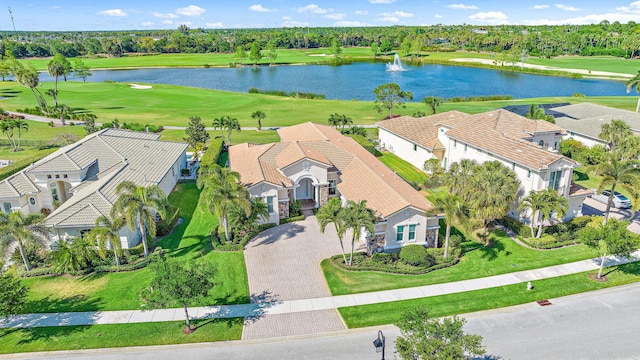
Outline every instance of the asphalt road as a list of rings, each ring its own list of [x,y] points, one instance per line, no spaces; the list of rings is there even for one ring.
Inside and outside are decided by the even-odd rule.
[[[488,354],[484,359],[640,359],[640,283],[620,287],[551,300],[552,305],[543,307],[534,303],[465,315],[468,320],[466,331],[483,335]],[[371,360],[380,358],[372,343],[381,328],[387,339],[386,359],[393,359],[393,343],[399,331],[391,326],[371,328],[342,331],[321,335],[276,339],[146,347],[12,355],[0,358],[25,359],[134,359],[138,360],[189,359],[334,359]]]

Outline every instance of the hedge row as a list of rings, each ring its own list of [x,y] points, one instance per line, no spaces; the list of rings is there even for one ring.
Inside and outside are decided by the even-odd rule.
[[[114,265],[106,265],[96,266],[93,270],[97,273],[120,272],[132,271],[144,268],[148,265],[150,261],[150,257],[147,257],[140,260],[131,264],[126,264],[118,266]]]
[[[212,166],[216,164],[221,153],[223,149],[223,138],[214,138],[209,145],[207,149],[200,160],[200,167],[207,167]]]
[[[355,140],[355,141],[369,152],[375,156],[378,157],[382,156],[382,152],[381,154],[375,147],[373,143],[363,136],[361,135],[353,134],[349,134],[348,136]]]
[[[428,267],[415,267],[415,269],[411,269],[405,268],[399,269],[392,266],[384,266],[384,264],[376,264],[379,266],[348,266],[344,264],[342,255],[336,255],[330,258],[330,262],[341,269],[348,271],[374,271],[388,273],[407,275],[422,275],[437,270],[449,267],[455,265],[459,262],[459,249],[452,249],[450,261],[438,264]],[[356,256],[366,256],[366,253],[358,253],[354,255],[354,261]],[[384,255],[392,256],[392,254],[381,253]],[[372,255],[376,257],[376,254]]]
[[[0,181],[5,179],[15,174],[34,163],[40,160],[51,153],[58,149],[47,149],[50,151],[43,150],[37,155],[28,158],[13,162],[11,165],[1,168],[0,169]]]
[[[239,243],[231,243],[226,241],[226,238],[224,238],[224,234],[212,234],[212,245],[215,251],[242,251],[246,245],[250,240],[261,232],[276,226],[276,223],[267,223],[265,224],[261,224],[254,228],[254,230],[248,233],[243,237]]]
[[[280,225],[282,225],[288,223],[299,221],[301,221],[305,219],[305,216],[303,215],[298,215],[300,216],[296,216],[287,218],[280,219]]]

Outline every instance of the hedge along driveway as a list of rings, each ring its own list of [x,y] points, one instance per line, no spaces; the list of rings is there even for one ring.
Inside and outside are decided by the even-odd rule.
[[[463,243],[466,252],[457,265],[428,273],[424,275],[401,275],[367,271],[350,271],[340,269],[333,265],[326,258],[321,264],[332,294],[339,295],[386,290],[442,283],[489,276],[550,266],[593,258],[598,254],[584,245],[580,245],[549,251],[540,251],[523,248],[501,232],[495,232],[491,234],[494,245],[489,248],[473,242]]]
[[[91,274],[81,277],[43,277],[24,279],[23,283],[30,289],[29,301],[22,313],[140,309],[139,292],[150,283],[152,273],[147,268],[131,272]],[[204,303],[197,305],[231,304],[248,303],[249,299],[246,272],[242,252],[212,252],[209,244],[208,235],[210,228],[217,225],[217,220],[209,214],[200,211],[196,206],[200,192],[194,182],[180,183],[169,196],[170,203],[180,208],[180,215],[184,220],[171,235],[161,240],[158,244],[168,251],[168,255],[186,258],[200,258],[215,264],[218,269],[216,286]]]

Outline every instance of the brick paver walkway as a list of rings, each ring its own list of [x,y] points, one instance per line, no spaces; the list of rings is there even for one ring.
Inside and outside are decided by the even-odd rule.
[[[324,234],[321,233],[315,216],[309,216],[303,221],[287,224],[270,229],[249,243],[244,252],[252,303],[307,299],[331,296],[319,263],[324,259],[341,252],[335,229],[331,224],[327,227]],[[321,315],[310,313],[304,313],[281,315],[265,315],[253,321],[249,320],[245,324],[243,335],[245,339],[271,337],[288,326],[293,333],[308,333],[332,331],[345,328],[337,310],[323,310]]]

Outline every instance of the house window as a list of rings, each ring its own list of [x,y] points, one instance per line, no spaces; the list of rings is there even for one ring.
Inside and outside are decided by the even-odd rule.
[[[51,191],[52,199],[55,201],[59,201],[58,190],[55,182],[53,182],[49,184],[49,186]]]
[[[540,140],[538,144],[542,147],[544,147],[544,140]]]
[[[30,197],[29,200],[30,205],[35,206],[37,202],[35,198],[34,197]]]
[[[554,142],[553,150],[554,148],[554,150],[558,150],[558,142]]]
[[[55,176],[56,179],[59,179],[60,177],[59,173],[58,175],[57,173]]]
[[[402,242],[404,237],[404,225],[398,225],[397,228],[397,232],[396,241],[398,242]]]
[[[457,146],[457,140],[454,140],[454,148],[458,147]]]
[[[52,177],[52,175],[47,175],[47,179],[51,179]]]
[[[415,143],[413,146],[413,150],[416,151],[417,151],[417,146]]]
[[[445,157],[443,161],[443,169],[445,169],[446,171],[447,167],[447,158]]]
[[[86,237],[84,236],[86,235],[92,230],[90,229],[82,229],[84,230],[80,230],[79,233],[80,238]]]
[[[274,212],[274,206],[273,201],[274,203],[274,197],[272,196],[268,196],[267,199],[267,205],[268,211],[270,214]]]
[[[3,207],[4,213],[8,214],[11,213],[11,209],[12,207],[11,203],[7,202],[5,202],[4,204],[3,202]]]
[[[515,171],[516,165],[515,163],[512,163],[512,171]]]
[[[527,178],[530,178],[531,177],[531,173],[532,173],[530,168],[529,170],[528,168]]]
[[[329,182],[329,189],[328,191],[329,195],[336,195],[337,180],[333,179],[331,179],[327,182]]]
[[[468,144],[465,144],[464,147],[464,151],[467,152],[468,146]]]
[[[549,187],[550,189],[559,190],[561,178],[562,178],[562,170],[558,170],[560,171],[551,172],[550,174]]]
[[[309,162],[306,160],[305,159],[302,163],[302,167],[305,171],[309,170]]]
[[[409,225],[409,241],[415,241],[415,237],[416,229],[417,225],[415,224],[411,224],[413,225]]]

